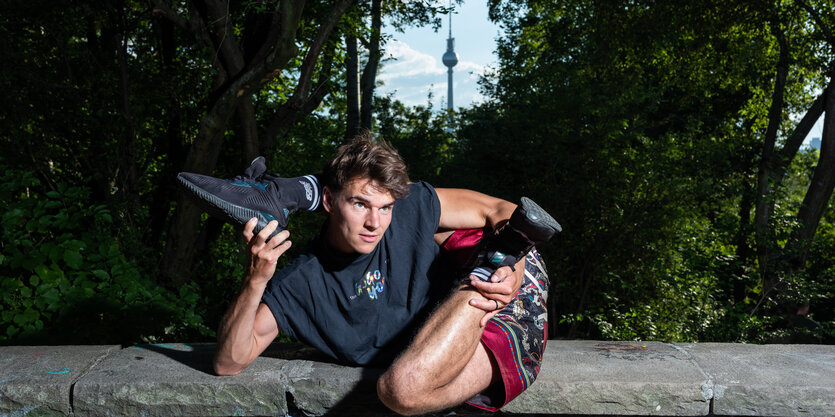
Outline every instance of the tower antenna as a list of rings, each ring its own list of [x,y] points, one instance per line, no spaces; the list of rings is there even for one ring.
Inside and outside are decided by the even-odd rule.
[[[452,10],[450,6],[449,19],[449,37],[447,40],[447,49],[442,58],[443,63],[448,69],[448,85],[447,106],[447,110],[453,110],[453,68],[458,62],[458,56],[454,49],[454,39],[452,36]]]

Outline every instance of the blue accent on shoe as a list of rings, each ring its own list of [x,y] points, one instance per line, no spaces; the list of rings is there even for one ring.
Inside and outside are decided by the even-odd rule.
[[[232,185],[244,187],[251,188],[251,186],[249,182],[238,180],[229,180],[228,183]]]
[[[248,180],[242,180],[239,179],[235,180],[227,180],[228,183],[232,185],[250,188],[254,187],[263,190],[261,191],[266,191],[268,185],[264,183],[257,182]]]
[[[282,202],[274,179],[269,178],[261,179],[264,175],[266,169],[263,156],[255,159],[242,175],[231,179],[222,179],[194,173],[181,172],[177,176],[178,183],[201,208],[210,215],[239,226],[245,225],[254,216],[258,221],[253,232],[257,233],[272,221],[277,221],[278,225],[273,235],[286,228],[289,216],[292,211],[286,208],[286,204]]]

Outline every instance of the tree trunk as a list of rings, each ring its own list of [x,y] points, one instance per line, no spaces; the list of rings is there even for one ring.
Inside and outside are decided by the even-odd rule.
[[[239,135],[243,146],[243,156],[245,164],[247,164],[258,156],[260,152],[260,145],[258,137],[258,131],[255,110],[251,97],[247,96],[241,98],[236,110],[236,114],[240,129]]]
[[[182,138],[181,109],[175,94],[169,98],[165,111],[167,122],[165,134],[154,138],[154,158],[163,155],[168,155],[163,160],[163,167],[156,180],[157,186],[154,191],[150,207],[150,223],[144,232],[143,240],[150,245],[156,246],[164,231],[167,222],[170,216],[170,204],[175,195],[175,186],[171,179],[175,177],[179,168],[183,166],[185,156],[185,152]],[[175,73],[174,62],[177,47],[173,23],[166,19],[155,19],[154,23],[158,29],[159,43],[163,64],[163,68],[166,73]]]
[[[802,268],[818,226],[835,188],[835,69],[833,69],[829,84],[825,91],[825,111],[819,158],[809,187],[797,215],[800,227],[793,233],[785,248],[785,252],[789,261],[787,266],[793,270]]]
[[[381,12],[381,0],[372,0],[371,19],[371,36],[369,42],[369,55],[368,60],[363,70],[360,86],[361,88],[360,121],[361,129],[370,131],[372,127],[373,107],[373,101],[376,84],[376,77],[379,65],[380,57],[381,29],[382,25]]]
[[[179,193],[177,200],[177,207],[173,216],[167,239],[166,248],[161,262],[161,272],[166,281],[170,282],[178,287],[187,282],[190,278],[191,267],[193,263],[195,246],[199,232],[199,222],[202,210],[183,194]],[[235,108],[236,101],[229,99],[215,105],[213,111],[208,112],[201,120],[197,136],[187,155],[183,171],[205,174],[211,174],[216,164],[220,151],[227,123]]]
[[[123,27],[119,34],[119,46],[118,55],[120,79],[120,89],[125,131],[119,145],[119,169],[122,179],[119,189],[121,195],[130,197],[136,195],[138,179],[138,173],[136,153],[136,131],[133,118],[131,101],[130,84],[127,59],[128,59],[128,37]],[[123,13],[123,9],[119,9],[119,15]]]
[[[346,127],[345,140],[355,137],[360,132],[360,100],[359,63],[357,43],[356,37],[351,34],[345,36],[346,46],[346,96],[347,100]]]
[[[763,294],[768,294],[774,284],[773,253],[775,249],[776,241],[770,222],[774,204],[774,184],[778,176],[775,172],[775,145],[784,106],[783,100],[788,70],[789,51],[787,42],[779,24],[775,22],[772,30],[779,43],[780,50],[771,105],[768,115],[769,121],[764,140],[763,150],[759,166],[756,209],[755,214],[755,228],[757,251],[760,275],[763,285]]]
[[[300,25],[305,2],[280,2],[271,20],[272,24],[262,46],[253,54],[249,62],[244,61],[244,52],[237,38],[224,3],[213,0],[197,1],[189,19],[172,10],[163,0],[154,0],[156,14],[161,14],[179,26],[192,32],[199,42],[211,43],[216,54],[213,61],[219,76],[214,90],[209,97],[210,104],[205,115],[201,117],[196,135],[182,167],[183,171],[211,175],[217,161],[229,119],[236,110],[242,121],[244,135],[250,135],[245,152],[252,153],[252,148],[257,149],[257,136],[254,132],[255,120],[250,97],[262,84],[283,69],[298,52],[296,45],[296,32]],[[188,281],[199,233],[199,222],[201,210],[181,193],[169,229],[166,247],[160,267],[163,278],[178,286]],[[306,98],[315,64],[332,30],[352,0],[340,0],[321,24],[315,40],[308,51],[303,62],[296,91],[290,100],[295,108],[298,103],[293,100],[300,90]]]
[[[732,299],[735,304],[744,301],[745,297],[745,283],[742,279],[744,272],[744,265],[747,265],[752,255],[752,249],[748,243],[748,236],[750,235],[751,223],[750,219],[753,202],[753,190],[747,187],[743,192],[738,214],[739,216],[739,227],[736,238],[736,265],[733,271],[734,280],[731,285],[732,293]]]

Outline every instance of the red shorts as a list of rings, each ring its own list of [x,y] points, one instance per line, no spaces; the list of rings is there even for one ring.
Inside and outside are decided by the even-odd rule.
[[[526,256],[525,276],[523,284],[511,303],[506,306],[489,321],[482,335],[482,343],[498,364],[502,379],[466,402],[471,405],[489,411],[496,411],[520,394],[534,381],[539,372],[543,354],[547,340],[547,313],[546,304],[549,282],[543,259],[533,248]],[[443,246],[456,260],[466,259],[481,238],[482,230],[463,230],[454,232]]]

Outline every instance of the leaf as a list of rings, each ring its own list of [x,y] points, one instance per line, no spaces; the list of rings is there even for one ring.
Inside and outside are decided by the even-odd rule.
[[[105,281],[109,280],[110,276],[106,271],[99,269],[95,270],[93,270],[92,273],[95,277],[103,281]]]
[[[83,263],[83,259],[81,253],[77,251],[71,250],[65,250],[63,258],[67,265],[74,269],[79,269]]]
[[[14,318],[14,322],[21,326],[23,326],[29,323],[33,323],[39,318],[40,314],[35,309],[27,308],[23,313],[19,314]]]
[[[43,264],[38,264],[40,265],[35,266],[34,270],[37,275],[42,279],[47,280],[49,277],[50,272],[48,267],[47,266]]]

